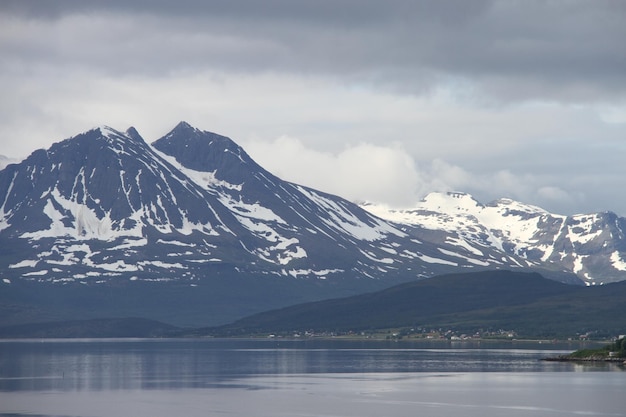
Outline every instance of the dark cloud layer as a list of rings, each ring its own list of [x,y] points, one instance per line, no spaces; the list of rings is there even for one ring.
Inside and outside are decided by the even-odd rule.
[[[83,27],[83,33],[59,33],[62,42],[51,44],[36,38],[6,46],[21,50],[16,55],[25,61],[38,60],[40,65],[59,60],[119,75],[149,72],[162,74],[204,68],[244,72],[271,71],[320,74],[341,77],[406,93],[419,94],[450,84],[483,93],[486,98],[508,101],[539,100],[574,102],[623,100],[626,95],[626,51],[622,44],[626,36],[626,1],[459,1],[276,1],[54,1],[5,1],[1,7],[9,15],[46,21],[50,24],[77,16],[99,16],[108,20],[110,31],[105,26]]]

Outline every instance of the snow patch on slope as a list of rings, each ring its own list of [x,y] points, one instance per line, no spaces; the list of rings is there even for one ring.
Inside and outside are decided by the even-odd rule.
[[[620,253],[616,251],[611,254],[610,259],[611,262],[613,266],[616,270],[622,271],[626,271],[626,261],[624,261]]]
[[[242,191],[242,184],[232,184],[222,180],[217,179],[215,175],[216,171],[209,172],[205,171],[197,171],[184,166],[174,157],[166,154],[158,150],[153,146],[149,145],[152,151],[156,153],[160,157],[165,160],[202,188],[208,191],[215,191],[221,187],[226,189],[238,191]]]
[[[389,224],[373,217],[367,218],[372,224],[368,224],[361,220],[346,208],[333,200],[328,199],[313,191],[300,186],[295,186],[299,191],[319,206],[324,208],[330,219],[321,219],[327,226],[340,232],[349,234],[355,239],[363,241],[374,241],[383,239],[390,234],[398,236],[406,237],[407,235]]]
[[[135,222],[135,227],[126,230],[113,228],[113,222],[108,214],[101,218],[98,217],[96,213],[84,204],[69,200],[62,196],[59,191],[55,188],[50,193],[43,211],[50,219],[51,223],[48,229],[32,232],[23,233],[21,237],[35,240],[47,237],[53,237],[70,236],[76,239],[89,239],[110,240],[120,236],[127,236],[142,237],[142,232],[139,222]],[[134,220],[138,220],[135,215],[129,217]]]

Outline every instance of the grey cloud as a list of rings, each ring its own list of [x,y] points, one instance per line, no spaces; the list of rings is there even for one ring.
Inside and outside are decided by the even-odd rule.
[[[111,1],[3,2],[4,12],[22,19],[36,19],[43,25],[41,36],[33,35],[8,46],[14,59],[44,65],[58,60],[114,74],[170,74],[174,72],[212,70],[250,73],[262,71],[290,72],[336,77],[356,83],[365,83],[409,94],[420,94],[452,83],[499,100],[541,100],[571,102],[623,100],[626,95],[626,53],[622,44],[626,36],[626,3],[611,1],[535,1],[521,2],[505,0],[483,1],[312,1],[137,1],[131,2]],[[91,31],[77,16],[87,20],[100,18]]]
[[[470,2],[463,0],[432,1],[394,0],[386,2],[367,0],[319,0],[315,2],[286,0],[181,0],[174,2],[167,0],[111,0],[104,2],[97,0],[58,0],[53,2],[30,0],[5,0],[0,6],[0,10],[19,16],[43,19],[57,19],[67,14],[76,13],[98,13],[107,12],[160,15],[166,17],[202,17],[211,16],[253,20],[293,20],[301,22],[309,21],[328,26],[366,26],[391,20],[406,20],[412,15],[420,15],[451,23],[461,20],[490,4],[492,0],[477,0]]]

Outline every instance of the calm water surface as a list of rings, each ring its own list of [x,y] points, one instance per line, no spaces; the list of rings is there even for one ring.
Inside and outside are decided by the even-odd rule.
[[[626,416],[626,373],[622,366],[543,362],[538,359],[576,350],[580,345],[509,343],[448,343],[323,340],[92,340],[0,341],[0,416],[104,416],[414,416],[448,416],[459,413],[463,416]]]

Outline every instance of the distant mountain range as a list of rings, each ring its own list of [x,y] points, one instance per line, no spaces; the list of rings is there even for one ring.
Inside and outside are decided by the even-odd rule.
[[[408,233],[420,236],[437,234],[442,246],[438,248],[439,252],[452,255],[447,261],[464,265],[469,260],[480,266],[493,265],[493,261],[487,258],[486,253],[492,259],[503,253],[512,256],[502,260],[512,266],[511,259],[523,259],[517,266],[554,269],[571,272],[588,285],[622,281],[626,278],[626,219],[611,212],[565,216],[550,213],[538,207],[507,199],[500,199],[487,204],[480,203],[470,195],[463,193],[432,193],[425,197],[416,207],[406,210],[394,210],[378,205],[362,205],[368,211],[395,224]],[[445,243],[466,249],[467,253],[463,254],[457,249],[451,251],[445,248]]]
[[[360,206],[342,198],[279,179],[255,163],[240,146],[227,137],[200,130],[182,121],[170,133],[149,145],[133,127],[123,132],[102,126],[37,151],[19,163],[6,165],[0,175],[0,325],[73,318],[142,317],[184,326],[220,324],[261,311],[302,302],[352,295],[450,272],[496,269],[534,270],[561,282],[592,285],[626,280],[624,220],[611,213],[567,217],[550,214],[538,208],[504,199],[484,206],[463,193],[431,194],[414,210],[394,211],[371,205]]]
[[[15,163],[19,163],[20,161],[14,158],[11,158],[4,155],[0,155],[0,170],[4,169],[7,165]]]

